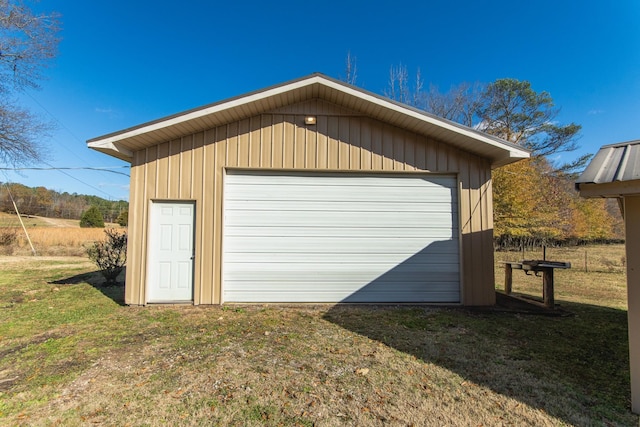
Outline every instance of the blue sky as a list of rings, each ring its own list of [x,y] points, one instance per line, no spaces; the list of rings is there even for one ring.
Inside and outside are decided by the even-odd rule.
[[[57,129],[44,144],[49,150],[49,164],[60,167],[96,167],[127,166],[122,162],[86,148],[86,140],[158,118],[316,72],[339,78],[343,76],[347,51],[357,58],[357,85],[380,94],[386,87],[390,67],[402,63],[413,74],[419,67],[426,82],[445,89],[462,82],[489,82],[506,77],[530,81],[536,91],[548,91],[561,109],[558,122],[582,124],[580,151],[562,160],[584,153],[595,153],[601,145],[640,138],[640,1],[620,0],[614,2],[565,0],[524,2],[504,1],[392,1],[292,2],[131,1],[41,0],[34,9],[60,12],[63,28],[58,57],[46,71],[42,88],[20,97],[37,114],[57,122]],[[95,194],[108,199],[128,199],[128,177],[111,173],[70,170],[64,174],[58,171],[9,173],[0,179],[84,194]]]

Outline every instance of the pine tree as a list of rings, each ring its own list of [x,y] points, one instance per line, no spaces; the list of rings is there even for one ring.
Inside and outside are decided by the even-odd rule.
[[[99,209],[95,206],[91,206],[88,210],[84,212],[80,220],[80,227],[87,228],[104,228],[104,219],[102,214]]]

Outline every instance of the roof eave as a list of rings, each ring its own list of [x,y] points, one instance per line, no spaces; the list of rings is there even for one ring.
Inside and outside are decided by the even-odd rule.
[[[511,151],[506,156],[494,159],[491,163],[491,168],[494,169],[514,163],[524,159],[530,158],[530,153],[526,152],[516,151]]]
[[[640,180],[631,180],[629,181],[620,181],[601,183],[584,182],[576,183],[576,189],[581,197],[588,198],[616,198],[640,194]]]
[[[289,98],[304,100],[314,97],[345,97],[344,101],[360,108],[363,114],[369,114],[373,117],[389,113],[397,113],[410,120],[413,127],[420,128],[425,135],[434,130],[444,134],[452,145],[489,159],[492,167],[499,167],[529,157],[531,153],[524,148],[492,136],[375,94],[319,74],[314,74],[310,76],[188,111],[86,141],[89,147],[126,161],[131,161],[132,153],[139,149],[223,124],[219,116],[230,116],[235,120],[243,118],[243,114],[257,114],[261,111],[267,111],[289,103]],[[365,101],[358,107],[360,101]],[[287,94],[286,98],[281,95]]]
[[[87,146],[90,148],[103,153],[119,159],[129,163],[131,163],[133,159],[133,152],[123,147],[121,147],[114,143],[109,141],[110,142],[87,142]]]

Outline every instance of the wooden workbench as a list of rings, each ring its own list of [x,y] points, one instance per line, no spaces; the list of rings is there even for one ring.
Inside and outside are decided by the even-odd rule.
[[[512,291],[512,271],[515,269],[523,270],[527,275],[533,272],[537,277],[542,272],[543,282],[543,302],[545,306],[552,309],[555,307],[554,294],[554,269],[558,268],[563,269],[571,268],[571,264],[567,262],[559,262],[543,260],[523,260],[516,262],[512,262],[506,261],[502,263],[505,265],[505,292],[508,296]]]

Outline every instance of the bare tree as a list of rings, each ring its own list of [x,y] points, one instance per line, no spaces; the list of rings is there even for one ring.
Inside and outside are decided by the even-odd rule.
[[[15,165],[24,164],[45,158],[40,141],[43,136],[48,134],[51,127],[49,123],[42,121],[27,110],[13,103],[0,99],[0,163],[11,164]]]
[[[406,66],[400,63],[398,66],[391,66],[389,72],[389,77],[388,88],[384,91],[384,95],[393,100],[407,104],[411,104],[412,100],[417,97],[417,93],[413,95],[409,87],[409,73]]]
[[[38,81],[42,79],[42,71],[57,53],[59,23],[57,14],[35,14],[20,0],[0,0],[0,161],[14,165],[39,160],[42,152],[38,142],[46,133],[50,126],[25,109],[19,106],[12,96],[15,92],[38,87]]]
[[[345,61],[345,78],[342,80],[351,85],[356,85],[357,79],[357,58],[353,56],[349,50]]]
[[[575,151],[578,147],[577,140],[581,126],[574,123],[559,125],[556,120],[559,112],[548,92],[534,92],[529,82],[512,79],[499,79],[487,85],[463,83],[451,87],[448,92],[440,92],[437,86],[431,85],[428,92],[423,91],[423,80],[418,69],[414,85],[410,85],[410,75],[405,65],[390,67],[388,88],[382,93],[392,99],[432,113],[440,117],[478,129],[529,149],[535,158],[548,158],[559,153]],[[586,154],[567,164],[555,165],[553,173],[571,173],[583,167],[591,156]]]
[[[382,93],[392,99],[431,113],[443,118],[470,126],[474,126],[477,121],[477,112],[482,104],[483,85],[477,84],[462,83],[456,86],[452,86],[448,92],[442,93],[436,85],[429,85],[429,91],[424,90],[424,80],[420,69],[418,68],[415,74],[415,78],[411,78],[406,66],[401,64],[390,68],[388,86]]]
[[[457,122],[465,125],[471,127],[477,124],[477,114],[479,109],[482,105],[482,99],[483,87],[480,83],[471,84],[464,82],[456,86],[452,86],[448,92],[444,93],[440,92],[438,87],[434,85],[430,85],[429,91],[424,97],[423,105],[421,108],[443,118]]]

